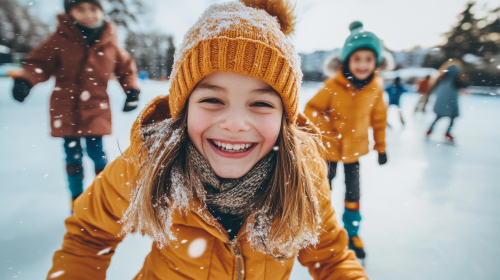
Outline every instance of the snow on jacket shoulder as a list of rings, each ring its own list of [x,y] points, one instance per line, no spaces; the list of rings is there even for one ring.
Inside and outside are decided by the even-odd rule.
[[[169,117],[168,97],[154,100],[143,112],[132,128],[131,145],[124,154],[106,167],[93,183],[75,202],[74,214],[65,221],[67,231],[61,250],[56,251],[53,258],[53,265],[47,278],[56,273],[60,275],[57,279],[105,279],[108,266],[115,249],[123,237],[118,235],[121,229],[120,219],[128,207],[131,190],[129,182],[134,178],[137,168],[128,158],[135,157],[142,143],[141,126],[149,119],[164,119]],[[193,200],[191,209],[184,215],[172,214],[172,231],[177,233],[178,243],[164,246],[161,250],[154,244],[152,250],[144,262],[144,266],[134,279],[238,279],[237,262],[232,245],[216,226],[206,219],[206,215],[211,215],[197,200]],[[367,279],[365,272],[352,251],[348,250],[348,239],[345,230],[338,224],[330,199],[330,192],[326,180],[321,190],[320,202],[324,232],[320,236],[320,242],[315,246],[311,246],[300,251],[298,257],[301,264],[308,267],[313,279]],[[253,250],[246,238],[239,237],[236,245],[244,261],[244,280],[285,279],[289,277],[294,263],[294,258],[284,262],[277,261],[271,257]]]
[[[138,90],[137,77],[137,71],[135,63],[129,54],[119,46],[117,39],[117,29],[113,23],[106,21],[99,41],[90,47],[80,31],[66,14],[59,14],[58,18],[59,24],[56,31],[43,42],[29,53],[22,70],[16,77],[30,82],[32,86],[48,80],[51,76],[55,76],[56,82],[50,101],[51,135],[55,137],[72,137],[109,135],[112,131],[111,116],[109,98],[106,91],[110,78],[115,75],[125,91],[133,88]]]
[[[324,86],[307,104],[304,113],[314,124],[320,128],[322,135],[322,141],[328,152],[324,157],[328,161],[351,163],[358,161],[359,157],[368,153],[369,149],[368,128],[372,126],[375,143],[374,149],[379,153],[385,152],[386,145],[385,142],[386,114],[387,108],[383,100],[383,89],[382,84],[378,75],[375,76],[370,83],[360,90],[355,90],[351,83],[345,78],[343,74],[339,71],[335,77],[326,80]]]

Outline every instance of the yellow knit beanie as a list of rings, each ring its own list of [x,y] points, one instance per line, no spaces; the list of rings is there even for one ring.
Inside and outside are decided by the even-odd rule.
[[[298,111],[298,99],[302,76],[300,65],[300,59],[291,42],[287,36],[293,29],[295,19],[292,5],[285,0],[241,0],[241,2],[235,2],[212,5],[204,12],[195,24],[187,33],[180,47],[175,55],[175,60],[171,77],[169,104],[172,117],[179,116],[190,94],[199,81],[205,77],[215,72],[232,72],[248,75],[262,80],[274,88],[281,96],[288,118],[292,123],[296,122]]]

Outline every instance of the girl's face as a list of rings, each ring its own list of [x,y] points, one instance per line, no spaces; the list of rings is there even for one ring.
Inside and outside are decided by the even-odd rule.
[[[364,80],[368,78],[375,70],[376,64],[376,60],[375,53],[370,50],[358,50],[351,54],[349,58],[349,69],[356,79],[360,80]]]
[[[88,2],[83,2],[74,6],[70,11],[70,15],[80,24],[86,27],[90,28],[94,28],[98,26],[103,19],[104,15],[102,10],[97,6]]]
[[[279,136],[282,121],[283,107],[281,98],[268,84],[258,79],[245,75],[228,72],[217,72],[204,78],[192,92],[188,101],[188,133],[190,140],[207,161],[217,176],[224,178],[238,178],[244,175],[260,160],[272,150]]]

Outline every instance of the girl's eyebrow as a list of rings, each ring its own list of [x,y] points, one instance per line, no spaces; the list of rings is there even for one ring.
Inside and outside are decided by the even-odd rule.
[[[270,94],[274,95],[278,93],[272,88],[270,87],[267,88],[257,89],[251,91],[251,93],[262,94]]]
[[[205,83],[201,83],[196,86],[197,89],[205,89],[214,91],[227,93],[227,89],[226,89],[222,87]]]

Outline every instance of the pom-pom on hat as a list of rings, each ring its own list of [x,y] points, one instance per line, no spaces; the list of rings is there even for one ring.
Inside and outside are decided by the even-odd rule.
[[[340,57],[342,62],[345,63],[351,54],[356,51],[360,49],[369,49],[375,52],[377,61],[377,65],[381,63],[383,59],[383,55],[384,48],[382,42],[374,33],[367,31],[363,30],[363,24],[359,21],[355,21],[350,24],[349,28],[351,33],[345,42]]]
[[[187,32],[181,45],[175,55],[175,60],[171,77],[171,85],[169,97],[169,104],[172,117],[178,116],[183,109],[190,94],[200,80],[211,74],[217,72],[233,72],[258,78],[269,84],[281,97],[289,120],[295,124],[298,113],[298,99],[302,76],[299,57],[287,35],[293,31],[295,20],[293,13],[294,8],[287,0],[241,0],[241,2],[234,2],[212,5],[202,14],[193,27]]]

